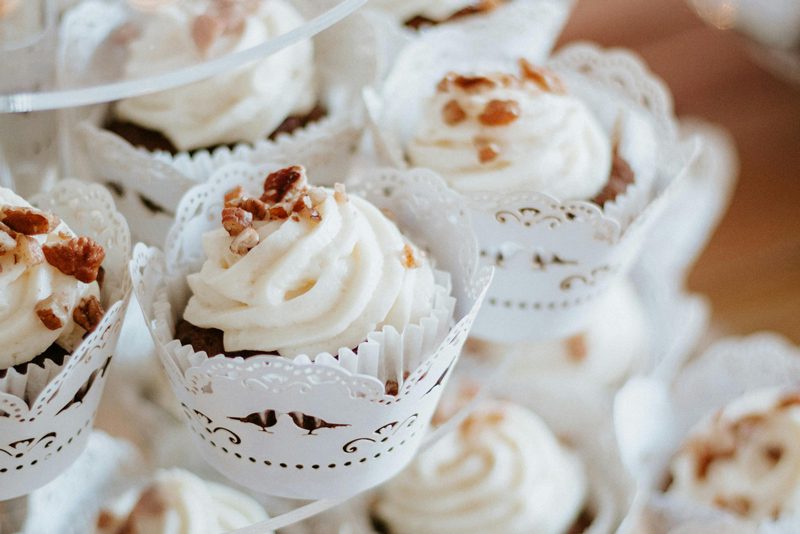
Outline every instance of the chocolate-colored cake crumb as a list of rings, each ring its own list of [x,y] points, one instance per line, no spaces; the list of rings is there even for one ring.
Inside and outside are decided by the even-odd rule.
[[[617,154],[615,149],[613,156],[612,166],[608,182],[605,187],[591,200],[601,206],[607,202],[616,199],[620,194],[624,193],[628,186],[634,182],[635,178],[633,171],[628,163],[621,157]]]
[[[246,358],[257,355],[269,354],[278,355],[277,352],[266,353],[262,351],[225,351],[223,341],[223,331],[218,329],[197,327],[182,318],[178,323],[176,329],[176,337],[182,344],[191,346],[195,352],[205,352],[209,357],[221,354],[227,357],[235,358],[238,357]]]
[[[133,145],[151,151],[165,151],[174,155],[180,152],[165,135],[158,131],[149,129],[135,124],[131,122],[112,119],[104,125],[104,129],[108,130],[120,136]],[[296,115],[287,117],[267,138],[273,141],[278,135],[291,133],[321,119],[327,115],[327,111],[321,104],[317,104],[308,114],[300,116]],[[192,154],[200,150],[207,150],[211,151],[222,146],[234,147],[230,145],[217,145],[189,151]]]

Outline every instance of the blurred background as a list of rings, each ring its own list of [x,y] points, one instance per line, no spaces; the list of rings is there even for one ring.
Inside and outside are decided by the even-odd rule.
[[[737,188],[727,214],[689,277],[689,289],[707,294],[712,304],[715,330],[723,334],[744,334],[765,329],[778,331],[800,344],[800,85],[769,71],[754,59],[758,54],[752,41],[733,31],[722,31],[704,22],[685,0],[579,0],[560,42],[591,40],[607,46],[628,47],[640,54],[654,72],[668,84],[674,96],[676,113],[681,117],[694,116],[719,123],[732,133],[738,148],[741,168]],[[757,0],[762,7],[783,0]],[[717,15],[724,15],[725,1],[719,1]],[[715,20],[721,26],[727,25],[724,16]]]

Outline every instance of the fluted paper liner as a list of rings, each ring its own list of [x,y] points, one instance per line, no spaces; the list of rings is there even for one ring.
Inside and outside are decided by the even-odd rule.
[[[496,266],[497,274],[487,296],[487,302],[472,332],[485,340],[509,342],[564,337],[584,328],[594,301],[630,269],[641,248],[644,236],[677,189],[695,152],[693,141],[679,142],[669,94],[662,82],[653,76],[635,55],[621,50],[604,50],[584,43],[566,47],[543,63],[562,77],[569,90],[586,102],[610,134],[622,116],[619,151],[635,172],[636,180],[624,193],[600,207],[588,201],[564,201],[536,192],[492,193],[465,193],[481,248],[482,263]],[[424,35],[409,44],[400,55],[380,97],[366,94],[369,123],[378,159],[401,168],[407,166],[402,152],[427,97],[445,72],[517,71],[518,50],[488,54],[483,52],[502,28],[490,28],[482,33],[461,34],[454,27],[446,40],[440,35]],[[643,123],[652,128],[658,143],[656,154],[649,154],[637,140],[637,130]]]
[[[50,362],[43,367],[29,364],[21,374],[10,368],[0,382],[0,500],[10,499],[29,493],[56,477],[74,461],[82,451],[88,438],[106,378],[107,368],[115,348],[130,294],[131,285],[127,265],[130,254],[130,237],[124,218],[116,211],[110,194],[101,187],[72,180],[59,181],[51,191],[31,200],[34,205],[58,215],[77,234],[91,237],[105,248],[106,256],[103,264],[106,274],[101,291],[101,299],[107,311],[95,331],[88,335],[59,368]]]
[[[476,242],[462,230],[469,227],[468,214],[460,199],[431,173],[380,170],[360,187],[350,187],[348,194],[361,194],[378,207],[390,211],[403,232],[432,257],[437,268],[451,273],[455,300],[455,323],[443,337],[436,338],[437,321],[407,327],[401,334],[389,328],[370,334],[357,355],[348,350],[340,351],[338,360],[327,354],[289,358],[261,355],[245,359],[220,356],[209,358],[174,340],[174,323],[189,297],[184,274],[199,268],[203,260],[199,240],[203,232],[215,227],[223,193],[238,183],[252,188],[263,180],[263,172],[249,164],[231,164],[218,170],[209,182],[190,191],[180,204],[177,222],[169,234],[167,254],[138,245],[131,266],[136,292],[160,356],[204,459],[235,482],[267,494],[297,498],[341,498],[353,495],[391,477],[413,457],[474,319],[491,277],[491,270],[477,268]],[[278,420],[269,429],[241,420],[250,415],[272,410]],[[319,428],[309,432],[294,423],[293,417],[304,415],[316,418]],[[385,379],[398,379],[399,395],[385,395]],[[362,362],[362,348],[371,348],[379,356],[366,366]],[[169,294],[169,303],[158,297]],[[402,370],[411,371],[403,381]]]
[[[210,151],[181,152],[175,155],[136,148],[119,136],[101,127],[107,113],[107,106],[96,107],[76,128],[80,143],[79,149],[95,180],[120,184],[118,203],[131,224],[134,238],[152,244],[162,245],[181,196],[193,186],[206,180],[217,168],[234,161],[266,165],[302,162],[320,185],[332,185],[337,178],[346,174],[363,129],[364,117],[360,94],[362,88],[375,82],[380,62],[376,56],[376,30],[358,13],[354,13],[334,26],[313,37],[316,69],[321,89],[320,101],[327,107],[327,116],[288,135],[279,135],[278,139],[236,144],[233,148],[223,147]],[[98,60],[91,51],[126,20],[124,6],[94,1],[82,3],[69,17],[64,26],[63,51],[68,76],[75,76]],[[293,0],[292,2],[304,16],[311,17],[339,3],[335,0]]]
[[[731,513],[661,492],[661,487],[666,478],[671,460],[696,424],[741,396],[766,388],[784,388],[796,390],[800,385],[800,350],[782,337],[769,333],[761,333],[742,338],[729,338],[718,341],[674,378],[668,375],[634,379],[622,389],[615,400],[615,425],[624,463],[638,483],[642,506],[633,508],[630,524],[645,525],[655,534],[679,531],[706,533],[727,532],[759,532],[788,533],[797,531],[798,520],[765,521],[757,525],[743,521]]]

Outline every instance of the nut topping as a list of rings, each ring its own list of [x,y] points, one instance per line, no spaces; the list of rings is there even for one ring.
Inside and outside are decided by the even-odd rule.
[[[520,59],[519,64],[521,72],[523,78],[533,82],[540,87],[543,91],[550,92],[557,94],[565,94],[566,90],[560,78],[554,73],[545,68],[537,67],[532,64],[525,59]]]
[[[246,228],[233,239],[230,245],[230,249],[234,254],[241,255],[245,255],[253,248],[258,245],[260,237],[257,231],[251,227]]]
[[[265,221],[269,219],[269,210],[266,204],[262,201],[256,198],[243,198],[238,206],[243,210],[252,214],[253,220],[261,221]]]
[[[501,100],[493,99],[487,103],[483,111],[478,118],[481,123],[487,126],[502,126],[510,124],[519,118],[521,112],[519,103],[513,100]]]
[[[403,250],[402,262],[405,267],[410,269],[419,268],[420,264],[415,256],[414,251],[410,245],[405,244]]]
[[[42,248],[36,239],[22,234],[16,234],[16,245],[14,250],[16,262],[29,266],[34,266],[43,263],[45,259]]]
[[[105,257],[105,252],[101,246],[88,237],[75,237],[67,241],[43,246],[42,251],[47,261],[64,274],[74,277],[80,281],[89,284],[97,279],[99,269]]]
[[[224,207],[236,207],[240,205],[240,201],[244,198],[244,190],[242,186],[238,185],[232,189],[227,192],[224,197]]]
[[[17,242],[15,236],[16,233],[12,231],[0,223],[0,255],[8,253],[13,252],[16,247]]]
[[[78,305],[73,311],[72,315],[73,321],[89,333],[93,332],[102,319],[105,312],[100,302],[96,296],[92,295],[82,299]]]
[[[348,199],[346,191],[345,185],[338,182],[334,184],[334,198],[337,203],[345,203]]]
[[[467,114],[458,102],[454,99],[447,102],[442,110],[442,116],[445,123],[451,126],[461,123],[467,118]]]
[[[274,204],[282,202],[290,191],[294,189],[305,189],[304,169],[299,166],[292,166],[274,172],[268,175],[264,184],[264,193],[260,199],[269,204]]]
[[[63,327],[66,319],[67,308],[59,302],[55,294],[37,303],[35,307],[35,311],[37,315],[46,328],[50,330],[57,330]]]
[[[52,231],[61,222],[54,215],[43,212],[34,208],[20,207],[14,207],[6,206],[0,213],[0,220],[9,228],[15,231],[29,236],[34,235],[46,234]]]
[[[489,163],[498,157],[500,153],[500,147],[495,143],[482,138],[475,138],[474,143],[477,150],[478,156],[480,163]]]
[[[252,227],[253,214],[241,208],[227,207],[222,210],[222,224],[226,231],[232,236],[237,236],[246,229]]]
[[[437,89],[441,92],[446,92],[455,87],[466,92],[478,92],[496,87],[496,82],[489,78],[484,76],[466,76],[450,72],[437,84]]]
[[[567,353],[570,359],[576,362],[580,362],[584,360],[588,354],[588,350],[586,336],[583,334],[577,334],[567,339],[566,342]]]

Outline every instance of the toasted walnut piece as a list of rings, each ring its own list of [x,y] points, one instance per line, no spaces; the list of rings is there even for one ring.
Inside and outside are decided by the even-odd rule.
[[[0,213],[0,220],[11,229],[17,232],[27,235],[35,235],[46,234],[52,231],[60,222],[58,218],[51,214],[33,208],[21,207],[12,207],[6,206]]]
[[[334,198],[337,203],[343,203],[347,201],[348,197],[346,191],[345,185],[338,182],[334,184]]]
[[[63,327],[66,321],[67,311],[66,306],[59,302],[59,298],[55,295],[52,295],[36,304],[35,311],[37,315],[46,328],[50,330],[57,330]]]
[[[211,46],[223,33],[225,29],[225,25],[223,21],[218,18],[208,14],[201,14],[194,19],[191,31],[192,38],[197,48],[201,53],[205,54]]]
[[[252,227],[253,215],[249,212],[241,208],[227,207],[222,209],[222,225],[231,236],[236,236],[246,229]]]
[[[446,92],[455,87],[465,92],[474,93],[494,88],[497,82],[485,76],[467,76],[454,73],[449,73],[437,84],[437,89],[441,92]]]
[[[16,233],[9,233],[3,229],[0,229],[0,255],[13,252],[16,247],[17,242],[14,236]]]
[[[587,340],[585,334],[577,334],[567,339],[566,342],[567,353],[570,359],[576,362],[580,362],[584,360],[588,354]]]
[[[234,238],[231,243],[230,249],[234,254],[243,255],[247,254],[251,249],[258,245],[260,237],[257,231],[254,228],[250,227],[245,229]]]
[[[72,315],[73,321],[89,333],[93,332],[102,319],[105,312],[100,302],[96,296],[92,295],[88,297],[84,297],[73,311]]]
[[[467,118],[467,114],[458,102],[454,99],[447,102],[442,110],[442,116],[445,123],[452,126],[461,123]]]
[[[269,210],[266,204],[262,201],[256,198],[245,198],[240,201],[239,207],[247,212],[252,213],[253,220],[262,221],[269,220]]]
[[[517,101],[511,100],[503,100],[493,99],[488,102],[481,113],[478,118],[483,125],[490,126],[502,126],[507,125],[517,120],[521,113],[520,105]]]
[[[478,157],[480,163],[489,163],[498,157],[500,153],[500,147],[495,143],[482,138],[477,138],[473,141],[477,151]]]
[[[224,199],[224,203],[225,207],[237,207],[240,203],[244,196],[244,190],[242,186],[238,185],[225,193]]]
[[[403,265],[407,268],[410,269],[418,268],[420,265],[415,256],[414,251],[410,245],[405,244],[403,249],[402,260]]]
[[[566,94],[566,89],[561,80],[556,74],[549,70],[541,67],[536,67],[525,59],[519,59],[520,70],[523,78],[531,81],[540,87],[544,91],[559,94]]]
[[[51,245],[43,245],[42,250],[45,257],[50,264],[66,275],[73,276],[80,281],[89,284],[97,279],[99,269],[105,257],[105,252],[99,244],[87,237],[75,237],[65,242],[61,242]]]
[[[274,172],[269,174],[265,180],[264,187],[264,193],[260,199],[269,204],[275,204],[283,201],[289,192],[294,189],[301,189],[305,188],[305,169],[301,166],[291,166]]]
[[[287,219],[289,216],[289,214],[284,207],[280,206],[276,206],[269,209],[270,219],[279,220]]]
[[[293,212],[318,223],[321,219],[321,216],[318,210],[314,206],[313,202],[309,194],[303,194],[297,199],[292,208]]]
[[[16,234],[16,245],[14,251],[15,257],[15,261],[29,266],[34,266],[43,263],[45,259],[42,248],[36,239],[22,234]]]
[[[709,470],[712,464],[718,460],[732,458],[736,452],[735,444],[729,442],[713,444],[705,441],[699,441],[697,442],[692,442],[690,446],[693,453],[697,458],[695,469],[695,475],[698,480],[706,480]]]

